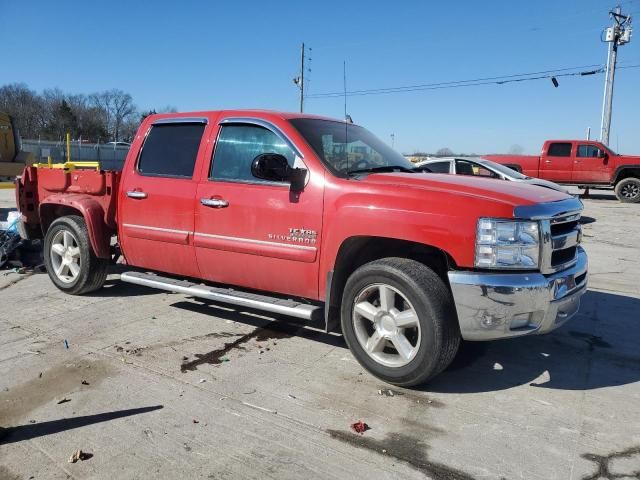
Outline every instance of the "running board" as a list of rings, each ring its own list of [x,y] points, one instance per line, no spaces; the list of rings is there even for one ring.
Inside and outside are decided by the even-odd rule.
[[[232,289],[213,287],[176,279],[140,272],[126,272],[121,274],[121,280],[125,282],[172,292],[184,294],[247,308],[251,308],[268,312],[292,316],[304,320],[310,320],[322,317],[323,307],[311,305],[291,300],[240,291]]]

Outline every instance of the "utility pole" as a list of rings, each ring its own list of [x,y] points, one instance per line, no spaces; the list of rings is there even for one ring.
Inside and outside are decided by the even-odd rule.
[[[613,20],[612,26],[606,29],[605,40],[609,45],[606,72],[601,127],[601,142],[607,146],[609,142],[612,112],[613,92],[618,46],[623,45],[629,42],[631,37],[631,16],[622,15],[620,6],[616,6],[615,11],[610,11],[610,15]]]
[[[292,80],[296,86],[297,85],[300,91],[300,96],[299,103],[300,113],[303,113],[304,105],[304,78],[305,64],[304,66],[305,60],[305,46],[304,41],[301,45],[300,70],[300,75]]]

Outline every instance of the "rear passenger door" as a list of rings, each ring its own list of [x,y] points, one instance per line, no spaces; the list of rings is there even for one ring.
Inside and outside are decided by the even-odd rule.
[[[541,158],[540,165],[540,178],[558,182],[570,183],[572,180],[572,174],[574,162],[573,155],[573,144],[570,142],[552,142]]]
[[[191,118],[187,119],[172,118],[158,120],[152,124],[147,132],[141,149],[135,162],[126,164],[123,174],[118,210],[118,220],[120,227],[120,243],[128,262],[137,266],[185,276],[199,276],[193,244],[194,208],[197,180],[194,176],[196,161],[202,152],[201,144],[207,124],[207,118]]]
[[[302,192],[292,192],[289,183],[266,181],[253,177],[250,164],[257,155],[265,153],[277,153],[286,157],[291,167],[306,168],[301,153],[278,126],[260,119],[238,118],[221,119],[209,170],[198,187],[197,194],[194,239],[197,259],[202,278],[217,282],[305,297],[316,297],[318,293],[318,264],[323,205],[323,180],[310,178]]]

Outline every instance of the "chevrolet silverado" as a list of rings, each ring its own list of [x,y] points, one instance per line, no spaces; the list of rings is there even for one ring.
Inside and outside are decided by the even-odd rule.
[[[27,238],[43,238],[45,263],[52,282],[61,290],[75,296],[102,288],[114,257],[121,254],[131,271],[121,273],[121,281],[321,323],[328,332],[339,328],[353,354],[364,368],[389,383],[406,386],[424,383],[445,369],[454,358],[461,339],[481,341],[551,332],[575,314],[587,285],[587,256],[580,246],[582,202],[561,192],[535,186],[472,177],[417,173],[412,164],[360,125],[310,115],[244,110],[149,115],[139,126],[122,171],[53,168],[46,165],[28,166],[17,180],[16,196],[21,213],[21,234]]]

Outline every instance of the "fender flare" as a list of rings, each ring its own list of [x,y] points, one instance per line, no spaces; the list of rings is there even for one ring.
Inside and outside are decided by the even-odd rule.
[[[620,180],[620,176],[623,174],[625,170],[640,170],[640,164],[622,164],[624,165],[619,165],[614,172],[612,184],[614,185],[618,183]]]
[[[100,258],[110,258],[110,242],[111,230],[105,223],[104,219],[105,213],[100,203],[90,196],[81,194],[55,194],[48,197],[45,202],[39,204],[39,210],[43,233],[45,233],[49,226],[55,219],[69,214],[69,210],[74,210],[82,216],[87,226],[90,243],[96,256]]]

